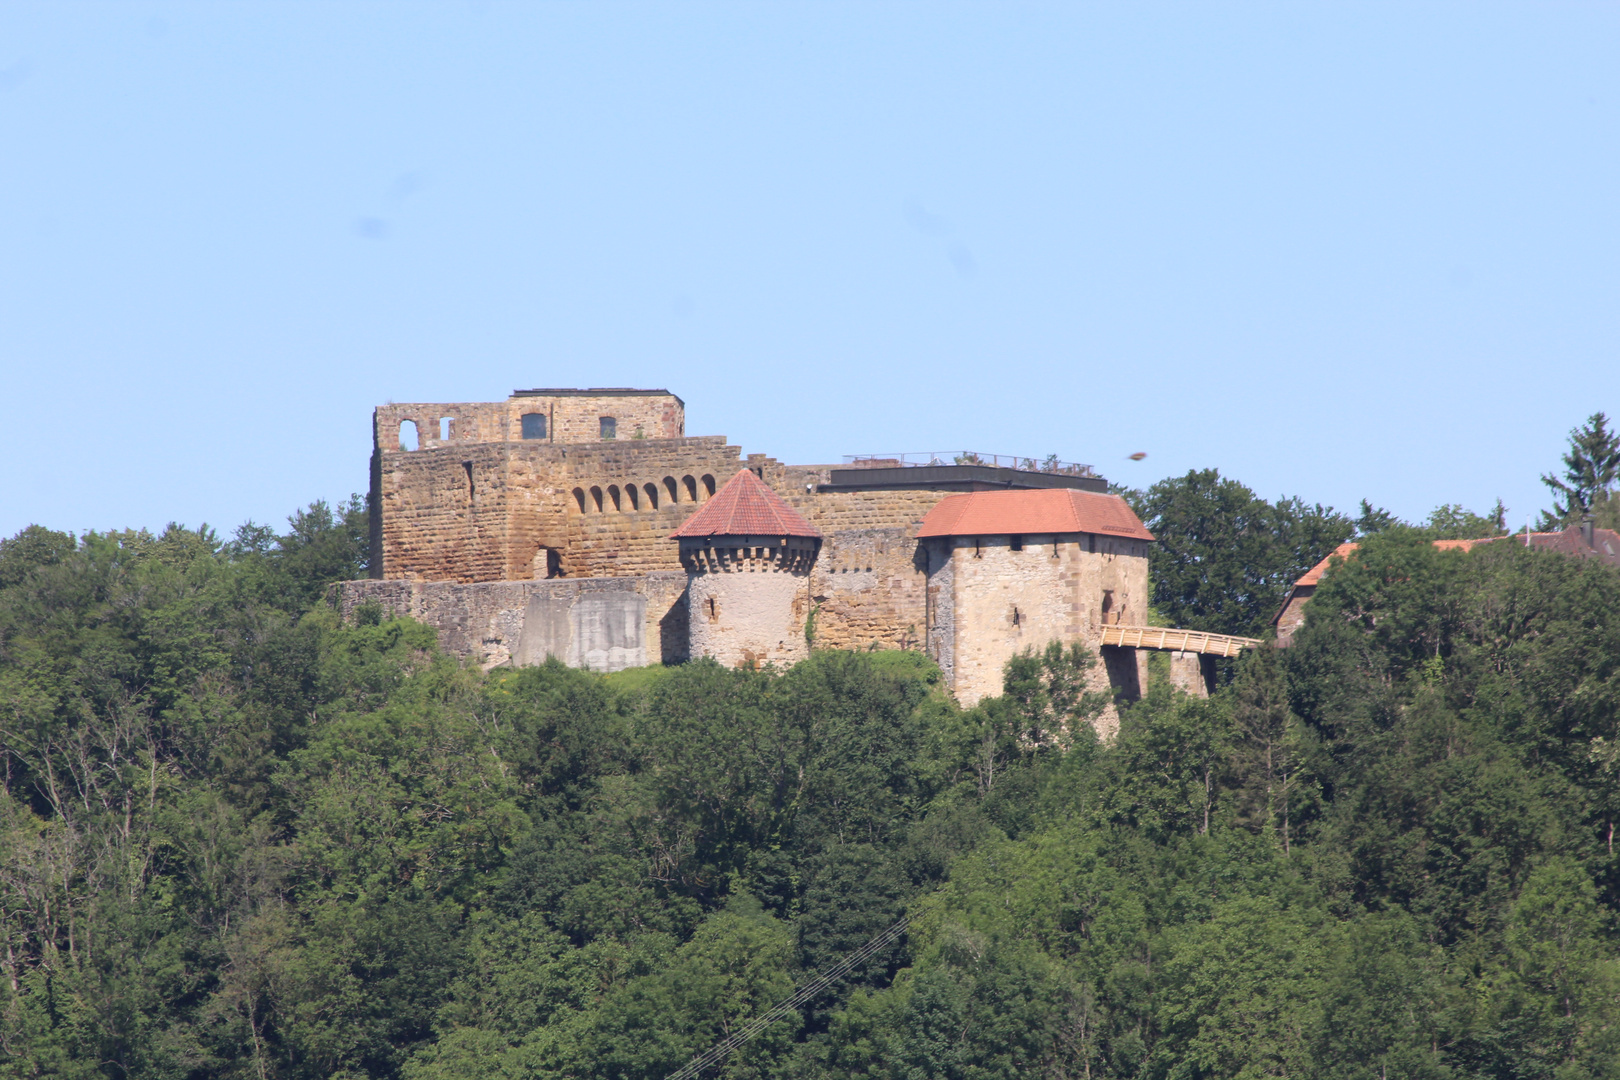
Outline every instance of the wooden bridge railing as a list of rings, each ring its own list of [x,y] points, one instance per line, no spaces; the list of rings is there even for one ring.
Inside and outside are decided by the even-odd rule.
[[[1229,657],[1236,656],[1245,649],[1258,647],[1262,642],[1257,639],[1182,629],[1118,626],[1111,625],[1102,627],[1101,644],[1107,645],[1198,653]]]

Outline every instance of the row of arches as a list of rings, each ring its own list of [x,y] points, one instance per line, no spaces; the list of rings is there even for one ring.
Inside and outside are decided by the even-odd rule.
[[[686,475],[678,479],[668,475],[658,484],[652,483],[597,486],[573,488],[572,494],[580,513],[611,513],[656,510],[661,506],[704,501],[716,492],[716,480],[710,473],[697,477]]]

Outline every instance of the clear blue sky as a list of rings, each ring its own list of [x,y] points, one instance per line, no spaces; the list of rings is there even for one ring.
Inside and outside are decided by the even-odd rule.
[[[844,453],[968,448],[1079,460],[1131,485],[1212,465],[1270,497],[1291,493],[1351,510],[1362,496],[1411,518],[1449,501],[1483,511],[1500,495],[1515,525],[1548,502],[1536,476],[1556,466],[1569,429],[1598,409],[1620,413],[1620,7],[1609,5],[827,3],[7,3],[0,5],[0,399],[9,446],[0,469],[0,537],[35,521],[62,529],[275,522],[308,500],[365,490],[371,407],[388,400],[501,400],[516,386],[667,386],[688,401],[688,427],[794,463],[837,461]]]

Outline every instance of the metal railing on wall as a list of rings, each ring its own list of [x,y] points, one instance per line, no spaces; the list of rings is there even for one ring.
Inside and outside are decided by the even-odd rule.
[[[1096,475],[1091,466],[1086,464],[1061,461],[1054,455],[1040,458],[960,450],[952,451],[858,454],[843,456],[843,462],[854,467],[912,467],[962,465],[977,465],[1061,475],[1091,477]]]

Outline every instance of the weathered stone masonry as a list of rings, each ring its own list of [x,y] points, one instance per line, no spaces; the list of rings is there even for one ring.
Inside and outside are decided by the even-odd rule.
[[[346,613],[368,600],[435,625],[446,648],[487,665],[536,663],[549,654],[600,671],[706,653],[732,663],[791,662],[805,653],[804,620],[814,610],[817,648],[921,648],[937,659],[964,703],[1000,689],[1000,667],[1013,652],[1057,638],[1091,642],[1103,622],[1136,624],[1146,610],[1146,541],[1083,533],[918,540],[920,524],[946,497],[964,492],[1050,488],[1103,491],[1103,480],[975,466],[907,469],[785,465],[763,454],[747,455],[720,436],[685,437],[683,402],[668,391],[520,391],[504,403],[391,404],[375,410],[372,470],[372,581],[349,583],[342,593]],[[705,547],[670,537],[744,467],[822,535],[810,557],[798,541],[761,536]],[[1132,649],[1106,659],[1116,681],[1140,682],[1140,664]],[[400,425],[416,425],[418,449],[402,448]]]

